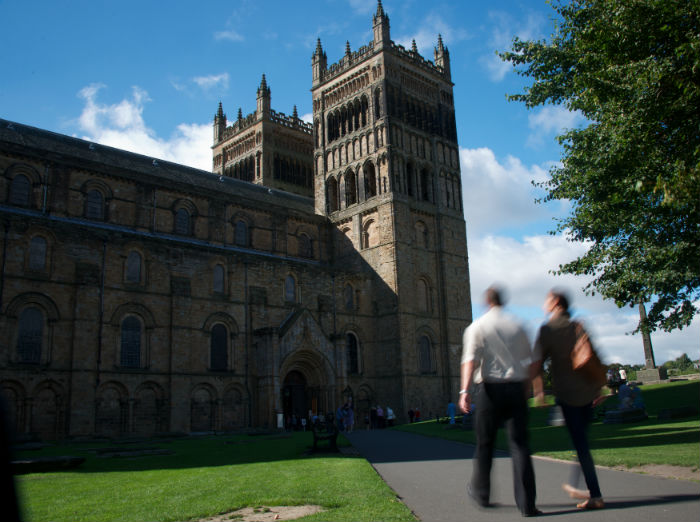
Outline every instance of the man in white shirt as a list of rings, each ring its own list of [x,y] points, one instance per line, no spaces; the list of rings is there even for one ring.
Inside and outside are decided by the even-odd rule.
[[[489,310],[464,331],[459,408],[466,413],[471,412],[473,395],[472,384],[479,388],[476,397],[475,428],[477,441],[476,458],[469,494],[480,507],[490,507],[490,474],[497,431],[503,421],[507,428],[514,475],[514,493],[516,504],[522,515],[527,517],[542,514],[535,506],[536,491],[534,473],[528,443],[527,420],[528,413],[526,391],[530,381],[532,360],[530,343],[523,329],[516,320],[503,312],[501,291],[491,286],[484,295]]]

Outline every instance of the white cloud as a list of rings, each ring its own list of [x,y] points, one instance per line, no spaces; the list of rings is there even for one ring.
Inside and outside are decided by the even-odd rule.
[[[437,44],[437,38],[440,34],[446,46],[467,38],[468,34],[466,30],[460,27],[451,26],[438,15],[429,13],[416,33],[400,37],[394,41],[410,50],[414,38],[420,55],[429,60],[433,60],[433,52],[434,48]]]
[[[470,276],[475,317],[484,312],[481,304],[483,292],[490,284],[500,283],[508,289],[511,309],[525,320],[533,338],[544,317],[541,305],[547,291],[553,287],[564,288],[572,299],[573,308],[584,320],[602,354],[607,362],[644,363],[644,354],[640,335],[627,335],[636,328],[639,317],[637,308],[619,308],[612,302],[603,300],[600,296],[586,296],[582,289],[592,277],[551,274],[561,265],[586,252],[587,244],[567,241],[564,235],[548,235],[543,233],[553,216],[562,215],[569,210],[567,204],[543,206],[533,203],[536,193],[529,181],[547,179],[547,171],[539,166],[526,166],[517,158],[510,156],[500,163],[489,148],[460,149],[460,155],[463,183],[463,199],[469,239]],[[697,359],[700,316],[689,329],[670,333],[658,332],[651,334],[658,365],[685,352]],[[533,232],[506,237],[503,230],[516,226]]]
[[[495,11],[488,14],[493,23],[490,36],[487,41],[489,50],[479,60],[482,65],[488,72],[490,80],[499,83],[512,68],[510,63],[502,61],[496,53],[509,50],[513,40],[516,36],[522,40],[530,40],[542,37],[542,28],[546,22],[540,13],[531,13],[523,19],[516,19],[509,13]]]
[[[201,88],[205,90],[209,90],[215,87],[220,87],[224,90],[228,89],[229,81],[229,73],[220,73],[222,74],[194,77],[192,81],[196,84]]]
[[[348,0],[348,3],[355,13],[362,15],[375,12],[377,5],[376,0]]]
[[[313,113],[306,113],[301,116],[300,119],[308,123],[313,123]]]
[[[244,41],[245,38],[239,33],[234,30],[230,29],[228,30],[219,31],[214,33],[214,39],[218,41],[224,40],[225,41],[230,41],[237,42]]]
[[[137,87],[133,87],[131,98],[112,104],[100,103],[97,98],[99,91],[105,86],[101,84],[93,84],[79,91],[79,95],[85,102],[82,113],[76,121],[83,139],[134,152],[206,170],[211,170],[211,125],[180,123],[170,137],[166,139],[158,137],[154,131],[146,125],[143,116],[145,102],[150,101],[147,92]]]
[[[539,194],[531,184],[532,180],[541,181],[547,179],[547,171],[542,167],[536,165],[527,167],[517,158],[508,156],[503,163],[499,162],[491,149],[485,148],[470,149],[462,148],[460,154],[463,190],[463,202],[469,233],[481,234],[485,231],[493,232],[505,227],[521,226],[530,222],[543,220],[552,215],[548,206],[536,205],[534,201]]]
[[[530,236],[518,239],[489,235],[470,241],[469,249],[472,298],[476,317],[484,312],[481,303],[483,293],[490,284],[499,283],[506,287],[509,298],[508,307],[526,322],[526,326],[532,339],[545,317],[541,307],[546,292],[553,287],[563,288],[571,298],[574,315],[584,322],[605,362],[609,363],[618,362],[644,364],[644,352],[640,334],[629,335],[636,327],[639,319],[638,308],[619,308],[613,303],[596,296],[586,296],[581,288],[591,279],[571,275],[556,276],[549,271],[583,253],[585,245],[567,242],[564,237],[544,235]],[[657,364],[676,358],[686,352],[693,359],[698,358],[698,345],[697,340],[700,335],[700,318],[696,318],[690,327],[682,331],[652,333],[652,342]]]
[[[546,106],[537,111],[530,112],[528,116],[528,123],[529,127],[533,132],[528,136],[527,143],[530,146],[538,146],[543,142],[545,137],[553,137],[561,133],[565,130],[575,128],[586,121],[585,117],[578,111],[571,111],[563,106],[558,105],[556,106]]]

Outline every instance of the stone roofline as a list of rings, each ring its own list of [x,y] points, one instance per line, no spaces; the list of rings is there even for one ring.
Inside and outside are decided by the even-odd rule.
[[[284,113],[273,110],[270,110],[270,116],[268,121],[293,129],[298,130],[311,136],[313,135],[313,125],[304,121],[297,117],[289,116]],[[214,144],[214,148],[219,143],[232,137],[241,131],[252,126],[260,121],[258,112],[256,111],[240,119],[235,120],[233,124],[229,126],[224,130],[223,134],[218,142]]]
[[[367,45],[360,47],[358,50],[345,55],[342,59],[323,70],[322,76],[320,84],[325,83],[337,77],[361,62],[380,52],[374,48],[374,41],[370,41]],[[403,46],[390,40],[389,50],[422,69],[434,74],[441,76],[447,81],[451,83],[451,81],[447,76],[443,67],[437,65],[433,62],[424,58],[418,53],[407,49]]]
[[[215,194],[235,196],[243,195],[253,200],[280,205],[290,210],[294,209],[305,214],[314,214],[312,198],[215,174],[210,171],[200,169],[112,147],[11,121],[0,119],[0,146],[13,153],[26,154],[27,149],[39,151],[48,162],[66,163],[80,169],[100,171],[109,175],[125,178],[134,178],[134,181],[156,184],[167,181],[173,186],[196,188]]]

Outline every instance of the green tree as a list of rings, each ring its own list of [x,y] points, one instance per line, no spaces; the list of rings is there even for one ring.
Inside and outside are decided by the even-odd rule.
[[[621,306],[652,302],[644,328],[671,330],[689,325],[698,310],[693,304],[700,294],[700,0],[553,0],[555,31],[548,41],[525,41],[515,38],[510,51],[500,53],[501,59],[512,63],[517,73],[533,80],[521,93],[509,96],[510,100],[524,102],[528,108],[549,104],[561,105],[586,117],[586,125],[563,132],[558,138],[562,148],[561,164],[551,170],[549,180],[539,184],[547,193],[541,201],[568,200],[572,204],[570,214],[558,221],[555,233],[564,232],[570,240],[588,244],[587,253],[560,267],[557,272],[593,276],[585,291],[597,292]]]

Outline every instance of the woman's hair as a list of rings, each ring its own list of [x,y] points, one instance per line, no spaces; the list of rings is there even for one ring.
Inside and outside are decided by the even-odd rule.
[[[557,301],[557,305],[563,308],[565,312],[569,312],[569,299],[567,295],[563,290],[556,288],[550,290],[550,295]]]

